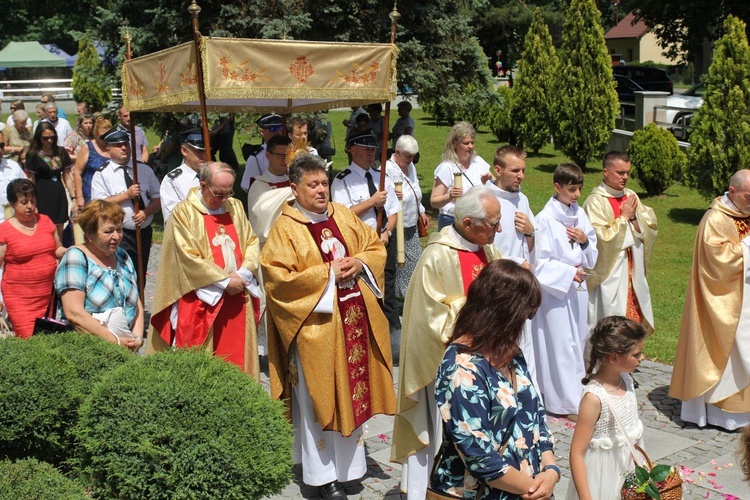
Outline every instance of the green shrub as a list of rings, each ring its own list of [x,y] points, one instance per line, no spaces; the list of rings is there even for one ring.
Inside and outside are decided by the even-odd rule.
[[[7,460],[0,461],[0,498],[19,500],[83,500],[88,498],[80,485],[65,476],[51,465],[34,459],[25,459],[15,462]]]
[[[7,458],[33,457],[55,464],[60,464],[71,456],[73,445],[72,431],[77,417],[77,411],[84,398],[104,372],[129,360],[135,359],[134,355],[125,349],[90,335],[70,332],[62,334],[34,336],[27,340],[9,339],[0,343],[0,457]]]
[[[66,447],[64,435],[74,422],[77,408],[73,381],[77,372],[73,364],[60,353],[29,341],[18,338],[10,338],[0,342],[0,457],[13,459],[31,457],[57,464]]]
[[[98,498],[138,498],[161,499],[199,498],[257,498],[279,492],[291,479],[291,427],[285,418],[283,404],[270,398],[260,385],[233,365],[203,352],[188,350],[164,352],[126,364],[108,374],[94,389],[83,405],[76,433],[80,441],[79,456],[74,465]]]
[[[500,142],[510,142],[513,137],[513,124],[510,116],[511,102],[513,92],[511,88],[505,86],[501,86],[496,89],[499,99],[498,104],[491,108],[488,114],[489,127],[491,131],[497,138]]]
[[[672,183],[676,175],[682,171],[687,160],[686,156],[680,149],[674,136],[667,130],[650,122],[644,129],[636,131],[628,148],[628,153],[632,163],[634,176],[649,195],[658,195],[663,193]]]

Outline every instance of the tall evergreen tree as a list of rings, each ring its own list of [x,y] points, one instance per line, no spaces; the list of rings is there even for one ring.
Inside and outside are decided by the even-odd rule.
[[[717,196],[725,191],[733,174],[739,169],[746,168],[750,162],[750,50],[745,30],[745,23],[730,14],[724,22],[724,35],[715,45],[713,61],[709,68],[703,104],[692,120],[691,148],[689,152],[688,168],[685,172],[685,181],[688,186],[696,188],[706,197]]]
[[[77,102],[87,102],[92,111],[99,111],[104,108],[111,99],[110,90],[111,86],[106,75],[98,53],[92,41],[87,38],[82,38],[79,42],[78,58],[75,63],[72,82],[73,96]]]
[[[594,0],[572,0],[566,13],[562,45],[559,51],[560,68],[556,83],[557,98],[553,108],[553,133],[556,147],[583,168],[592,156],[601,152],[608,142],[614,126],[619,107],[610,61],[605,43],[603,30],[600,22],[601,14],[597,8]]]
[[[515,134],[524,148],[537,152],[549,141],[551,116],[549,103],[553,100],[560,77],[557,71],[558,62],[551,36],[540,9],[536,8],[533,20],[525,38],[524,52],[515,73],[514,88],[514,96],[510,113]]]

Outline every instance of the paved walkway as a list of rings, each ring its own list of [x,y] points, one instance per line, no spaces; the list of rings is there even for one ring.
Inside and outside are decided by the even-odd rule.
[[[667,396],[672,367],[644,360],[636,377],[640,387],[636,390],[645,431],[646,450],[653,461],[666,464],[679,464],[685,467],[684,499],[750,499],[750,483],[743,482],[737,454],[739,443],[739,434],[708,427],[702,429],[679,420],[680,402]],[[392,435],[393,418],[380,415],[373,418],[365,424],[366,447],[368,459],[368,473],[362,480],[343,484],[350,499],[407,498],[399,492],[401,466],[389,461]],[[569,420],[549,417],[548,422],[557,441],[555,453],[559,464],[563,471],[563,478],[555,490],[557,499],[564,499],[570,477],[568,457],[569,448],[575,424]],[[272,499],[318,499],[316,489],[303,485],[301,478],[301,470],[298,465],[294,470],[294,481]],[[154,277],[157,269],[160,245],[153,245],[145,294],[147,303],[152,302]],[[262,375],[262,383],[268,389],[267,369]],[[393,377],[398,380],[398,367]]]

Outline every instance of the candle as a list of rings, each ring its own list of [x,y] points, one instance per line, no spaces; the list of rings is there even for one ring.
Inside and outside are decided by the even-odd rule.
[[[397,263],[398,267],[405,267],[405,253],[404,230],[403,207],[403,199],[401,199],[401,209],[397,215],[396,237],[397,249]],[[399,176],[394,179],[394,186],[397,194],[402,194],[403,178]]]

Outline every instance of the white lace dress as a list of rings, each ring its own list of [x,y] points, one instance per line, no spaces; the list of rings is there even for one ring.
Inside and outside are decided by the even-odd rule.
[[[634,469],[630,449],[606,401],[605,395],[607,395],[629,437],[631,443],[643,446],[643,426],[638,414],[638,408],[631,376],[624,372],[622,376],[626,387],[626,393],[619,396],[610,394],[597,382],[592,380],[584,389],[584,395],[589,391],[601,400],[601,414],[596,423],[590,443],[585,455],[585,463],[591,497],[598,500],[619,500],[625,473]],[[577,500],[578,497],[573,480],[571,478],[566,497],[570,500]],[[642,461],[642,457],[638,456],[639,465]]]

